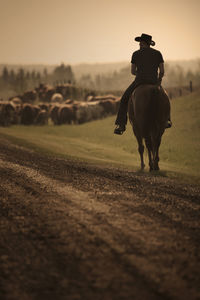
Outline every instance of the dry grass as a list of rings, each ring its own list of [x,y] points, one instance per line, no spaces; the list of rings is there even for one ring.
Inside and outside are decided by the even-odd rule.
[[[15,126],[7,128],[0,128],[0,133],[7,135],[16,142],[37,150],[49,153],[68,157],[72,156],[82,160],[98,163],[114,165],[133,169],[134,171],[139,169],[140,163],[136,140],[132,133],[130,124],[123,136],[117,136],[113,134],[115,117],[109,117],[109,118],[88,123],[81,125],[69,125],[55,126],[51,125],[42,127],[36,126]],[[185,97],[175,99],[171,101],[173,127],[164,133],[160,150],[160,165],[162,172],[158,173],[167,176],[177,177],[192,182],[200,182],[200,135],[199,131],[200,127],[200,93],[194,93]],[[145,154],[146,166],[147,164],[147,154]]]

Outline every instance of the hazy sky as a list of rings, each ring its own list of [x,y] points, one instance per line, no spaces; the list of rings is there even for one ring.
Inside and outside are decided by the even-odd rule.
[[[200,57],[200,0],[96,0],[0,0],[0,63],[44,63],[55,64],[63,62],[72,64],[83,62],[102,62],[129,61],[131,57],[132,52],[138,49],[138,43],[134,41],[135,37],[145,33],[152,35],[156,44],[155,48],[160,50],[163,54],[165,60],[172,59],[190,59]]]

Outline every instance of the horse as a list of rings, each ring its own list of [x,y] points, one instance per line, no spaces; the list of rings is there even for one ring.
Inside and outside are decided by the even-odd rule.
[[[140,155],[141,163],[141,170],[143,170],[145,166],[143,156],[144,151],[144,147],[143,140],[145,140],[145,144],[148,151],[149,167],[149,171],[159,170],[159,148],[161,143],[161,139],[166,127],[167,122],[170,116],[170,103],[169,98],[165,90],[161,86],[149,84],[145,84],[137,87],[133,92],[129,100],[128,111],[129,116],[129,120],[132,126],[133,131],[136,137],[138,144],[138,151]]]

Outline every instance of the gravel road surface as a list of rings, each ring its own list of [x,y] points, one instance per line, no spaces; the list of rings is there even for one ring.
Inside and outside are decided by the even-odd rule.
[[[184,300],[200,299],[200,187],[196,185],[182,184],[166,177],[145,173],[138,173],[120,169],[84,163],[77,160],[63,159],[45,155],[18,146],[0,136],[0,300],[27,300],[31,299],[54,300],[116,300],[120,299],[135,300],[177,299]]]

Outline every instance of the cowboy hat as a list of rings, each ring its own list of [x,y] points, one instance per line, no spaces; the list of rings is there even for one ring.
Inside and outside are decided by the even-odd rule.
[[[148,44],[153,46],[156,44],[154,43],[156,42],[152,41],[152,36],[151,36],[147,34],[142,33],[142,35],[138,37],[135,38],[135,41],[140,42],[140,41],[144,41]]]

